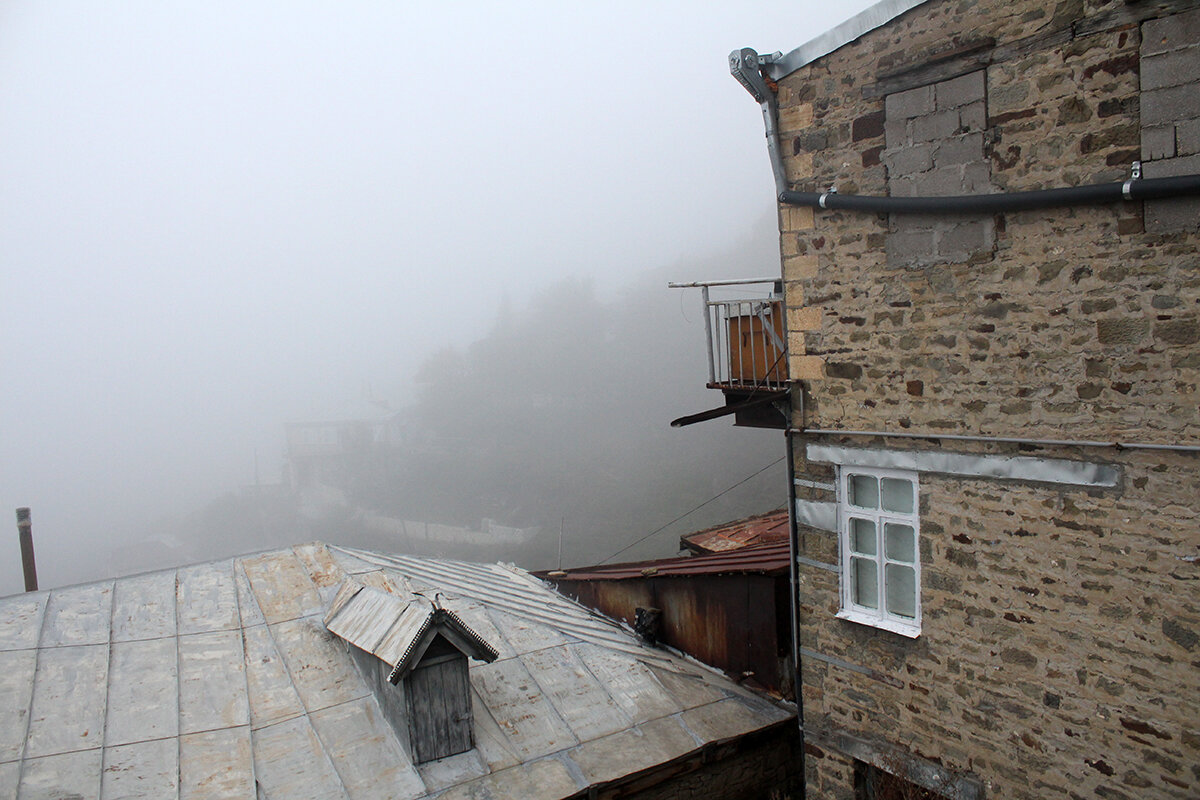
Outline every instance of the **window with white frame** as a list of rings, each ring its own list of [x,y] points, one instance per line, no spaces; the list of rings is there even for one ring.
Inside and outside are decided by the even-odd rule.
[[[888,630],[910,637],[919,636],[921,622],[918,499],[918,481],[916,472],[897,470],[841,466],[837,489],[842,585],[841,610],[838,617]]]

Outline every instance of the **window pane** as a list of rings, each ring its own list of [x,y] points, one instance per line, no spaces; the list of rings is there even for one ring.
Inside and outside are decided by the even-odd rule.
[[[915,561],[914,532],[912,526],[893,523],[885,523],[884,527],[885,539],[885,554],[887,558],[911,563]]]
[[[903,513],[912,513],[914,508],[913,499],[913,484],[910,480],[895,478],[882,478],[882,505],[885,510]]]
[[[851,474],[847,482],[848,490],[848,499],[851,504],[859,507],[875,509],[879,507],[879,496],[878,481],[874,476],[866,475]]]
[[[887,564],[885,568],[885,579],[887,611],[891,614],[911,619],[915,618],[916,598],[915,570],[911,567],[894,564]]]
[[[852,551],[861,554],[874,556],[877,552],[876,526],[873,521],[851,517],[850,524],[850,542]]]
[[[851,599],[854,604],[876,609],[879,607],[877,566],[874,561],[852,557],[851,564]]]

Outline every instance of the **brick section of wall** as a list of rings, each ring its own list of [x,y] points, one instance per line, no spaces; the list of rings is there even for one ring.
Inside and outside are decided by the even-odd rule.
[[[1141,153],[1146,178],[1166,177],[1200,173],[1200,8],[1167,18],[1149,21],[1144,25],[1141,49]],[[1149,201],[1145,204],[1145,226],[1150,233],[1200,227],[1200,198],[1185,202]]]
[[[990,164],[986,157],[984,135],[987,120],[985,71],[980,70],[948,80],[888,95],[885,99],[885,143],[881,158],[888,171],[888,192],[896,197],[941,196],[987,193],[990,189]],[[949,216],[892,215],[886,248],[889,266],[908,267],[963,261],[979,253],[990,254],[994,236],[993,219],[964,220]]]
[[[839,574],[807,566],[801,570],[802,645],[858,668],[808,658],[803,665],[806,720],[894,744],[984,782],[987,796],[1032,800],[1045,797],[1182,800],[1200,795],[1200,727],[1189,699],[1200,694],[1200,518],[1195,499],[1200,463],[1196,455],[1145,451],[845,438],[836,444],[1039,456],[1111,463],[1123,471],[1120,488],[1104,491],[921,475],[922,635],[915,640],[838,619]],[[824,379],[806,385],[804,418],[794,422],[807,427],[1198,444],[1200,436],[1200,229],[1156,227],[1153,204],[1119,203],[999,215],[988,252],[913,268],[888,254],[895,232],[886,217],[830,210],[781,222],[789,311],[819,308],[819,327],[797,332],[806,349],[791,362]],[[1197,81],[1196,69],[1149,64],[1159,56],[1188,60],[1199,19],[1195,3],[1173,18],[1158,4],[1015,0],[931,0],[780,82],[780,103],[812,106],[812,125],[788,130],[783,142],[789,179],[796,189],[887,194],[899,170],[935,171],[930,140],[892,147],[893,112],[904,115],[904,136],[922,115],[938,130],[936,85],[878,91],[877,85],[967,41],[995,43],[964,75],[984,63],[987,118],[982,138],[994,190],[1019,191],[1125,180],[1131,162],[1145,156],[1148,176],[1167,166],[1194,173],[1196,123],[1175,113],[1168,145],[1164,117],[1142,116],[1149,81]],[[809,760],[809,796],[851,799],[852,762],[827,750]],[[800,547],[812,562],[838,563],[837,535],[805,529]],[[797,473],[815,482],[833,481],[831,467],[799,461]],[[800,500],[831,502],[831,491],[799,488]],[[985,232],[963,229],[964,250],[987,241]],[[1131,17],[1152,12],[1167,16],[1140,23]],[[1143,47],[1143,31],[1163,48]]]

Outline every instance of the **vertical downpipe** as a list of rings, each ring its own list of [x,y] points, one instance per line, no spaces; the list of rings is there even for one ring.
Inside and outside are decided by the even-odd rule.
[[[712,324],[713,312],[710,306],[710,296],[709,287],[706,285],[701,287],[705,324],[706,339],[708,350],[709,384],[715,383],[716,379],[716,370],[714,360],[715,359]]]
[[[805,800],[807,783],[805,749],[805,732],[800,638],[798,568],[799,543],[796,516],[795,466],[793,440],[790,430],[785,431],[786,453],[786,472],[788,485],[789,549],[790,604],[794,692],[797,711],[797,721],[800,738],[799,755],[799,767],[801,776],[800,791],[800,800]]]
[[[38,586],[32,536],[31,512],[29,507],[17,508],[16,513],[25,586],[25,592],[38,591]]]

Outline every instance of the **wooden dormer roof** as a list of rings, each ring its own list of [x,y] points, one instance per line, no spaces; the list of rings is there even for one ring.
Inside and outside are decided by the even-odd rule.
[[[431,643],[440,635],[466,656],[489,663],[498,657],[497,651],[464,623],[457,615],[418,594],[406,599],[348,579],[342,583],[324,618],[326,628],[344,640],[364,651],[372,654],[393,667],[387,679],[395,685],[415,667]]]

